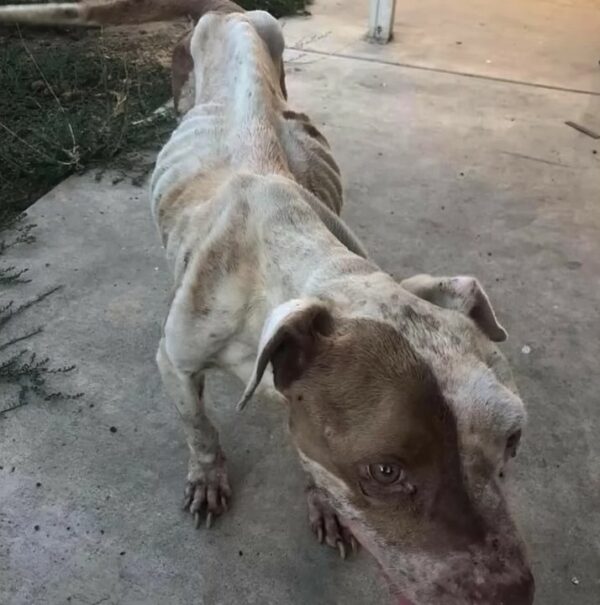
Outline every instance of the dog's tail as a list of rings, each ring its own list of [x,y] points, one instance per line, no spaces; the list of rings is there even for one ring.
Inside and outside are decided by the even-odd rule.
[[[92,0],[79,3],[60,3],[13,5],[0,6],[0,23],[17,23],[39,25],[93,26],[133,24],[162,21],[171,21],[181,18],[190,18],[195,22],[207,12],[214,11],[222,13],[243,12],[242,8],[230,0]]]

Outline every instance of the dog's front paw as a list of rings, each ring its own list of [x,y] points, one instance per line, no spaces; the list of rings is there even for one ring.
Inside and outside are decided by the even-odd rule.
[[[307,489],[307,498],[309,521],[312,530],[321,544],[324,543],[333,548],[337,549],[342,559],[345,559],[350,550],[355,554],[358,550],[358,543],[351,532],[345,524],[343,520],[329,502],[327,496],[324,491],[316,487],[312,486]]]
[[[231,490],[229,485],[225,460],[224,456],[220,452],[214,462],[210,464],[197,465],[188,475],[183,504],[183,509],[189,511],[194,517],[196,529],[200,526],[201,519],[204,515],[206,528],[210,528],[214,517],[218,516],[227,510],[231,494]]]

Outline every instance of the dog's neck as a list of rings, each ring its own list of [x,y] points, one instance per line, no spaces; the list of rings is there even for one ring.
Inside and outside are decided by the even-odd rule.
[[[332,302],[337,312],[348,318],[363,318],[388,322],[394,314],[394,309],[399,309],[402,304],[407,302],[413,297],[407,292],[389,275],[384,272],[373,263],[349,254],[336,261],[330,262],[337,274],[332,273],[320,283],[317,281],[309,283],[306,294]]]
[[[363,256],[362,247],[353,252],[354,243],[338,235],[299,194],[300,187],[281,177],[274,177],[269,186],[271,199],[276,200],[288,196],[288,201],[274,204],[263,216],[262,233],[268,233],[265,249],[269,259],[264,277],[269,282],[271,295],[268,300],[269,312],[278,305],[292,298],[314,297],[329,301],[345,316],[381,319],[385,317],[387,308],[412,297],[389,275],[384,272],[371,260]]]

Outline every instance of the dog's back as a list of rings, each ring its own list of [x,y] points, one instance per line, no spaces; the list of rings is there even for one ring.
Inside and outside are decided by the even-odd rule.
[[[244,13],[228,14],[211,13],[202,17],[196,26],[188,46],[193,66],[181,87],[179,106],[184,117],[158,157],[151,183],[151,195],[153,212],[171,261],[177,267],[177,258],[182,259],[181,244],[188,239],[191,223],[202,223],[202,236],[194,226],[194,237],[208,238],[211,225],[221,214],[214,206],[222,207],[229,202],[220,194],[237,175],[250,175],[276,179],[279,188],[282,176],[299,197],[315,211],[330,231],[350,249],[364,255],[364,251],[356,239],[337,217],[342,205],[342,191],[340,174],[326,140],[305,115],[291,110],[280,85],[284,42],[279,22],[262,10]],[[267,205],[271,199],[267,196],[260,204]]]
[[[283,48],[283,39],[277,22],[267,14],[240,13],[231,15],[207,14],[199,21],[189,42],[189,50],[194,65],[184,84],[180,104],[183,115],[180,123],[158,156],[150,187],[153,213],[171,259],[175,258],[181,242],[186,236],[190,213],[197,217],[199,213],[204,215],[203,224],[209,231],[212,213],[210,206],[220,205],[215,196],[235,174],[244,173],[264,175],[275,174],[291,176],[280,140],[277,125],[284,101],[279,84],[278,66]],[[269,47],[252,21],[259,21],[264,36],[279,43]]]

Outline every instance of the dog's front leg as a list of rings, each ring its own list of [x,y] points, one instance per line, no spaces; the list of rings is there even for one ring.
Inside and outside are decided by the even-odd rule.
[[[172,363],[167,354],[163,337],[158,349],[157,360],[164,386],[175,403],[182,420],[188,446],[190,450],[189,466],[183,508],[194,515],[197,528],[200,523],[201,513],[206,514],[206,528],[211,526],[213,517],[222,514],[227,508],[231,495],[225,463],[225,458],[221,450],[217,431],[207,416],[204,409],[204,375],[202,371],[192,374],[179,371]]]

